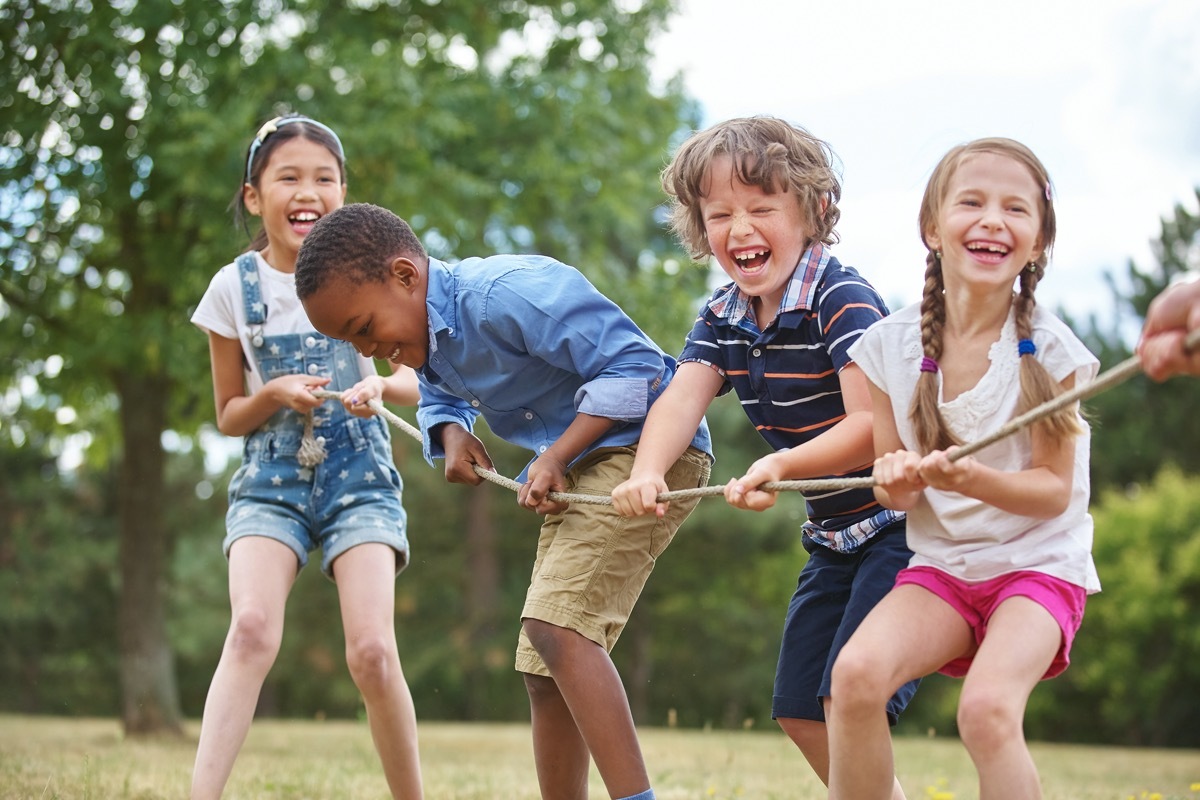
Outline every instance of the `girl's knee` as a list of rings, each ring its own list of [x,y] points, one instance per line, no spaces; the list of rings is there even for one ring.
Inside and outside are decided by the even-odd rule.
[[[393,643],[385,637],[360,637],[353,642],[348,642],[346,651],[347,665],[353,680],[358,688],[365,693],[369,693],[372,689],[388,684],[400,671],[398,655]]]
[[[831,673],[830,696],[843,707],[864,704],[882,707],[896,688],[888,685],[888,673],[884,665],[865,648],[855,648],[848,645],[840,651]]]
[[[257,660],[268,659],[273,661],[278,653],[281,644],[282,630],[281,625],[273,624],[265,613],[257,609],[238,611],[232,618],[227,645],[228,649],[238,658],[244,660]]]
[[[985,687],[964,687],[959,702],[957,713],[957,721],[960,737],[967,748],[973,750],[994,748],[1004,742],[1022,736],[1023,710],[1022,704],[1014,702],[1012,698],[1003,697],[996,690]]]

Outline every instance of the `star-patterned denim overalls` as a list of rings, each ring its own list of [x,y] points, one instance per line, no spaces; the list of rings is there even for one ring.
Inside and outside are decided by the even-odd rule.
[[[328,400],[313,411],[313,434],[324,441],[325,459],[314,466],[304,466],[298,459],[306,417],[290,408],[281,408],[264,425],[245,438],[243,461],[230,482],[224,550],[227,556],[233,541],[244,536],[262,536],[282,542],[293,549],[302,568],[307,562],[309,550],[323,548],[322,571],[332,578],[332,560],[353,546],[369,542],[383,542],[397,551],[397,572],[407,564],[409,553],[405,511],[401,503],[402,481],[394,465],[387,427],[382,417],[359,418],[349,414],[339,400]],[[256,361],[264,382],[283,375],[302,374],[333,378],[327,389],[341,391],[360,381],[357,354],[351,345],[313,332],[265,336],[262,330],[268,311],[261,299],[257,261],[251,252],[237,258],[247,322]]]

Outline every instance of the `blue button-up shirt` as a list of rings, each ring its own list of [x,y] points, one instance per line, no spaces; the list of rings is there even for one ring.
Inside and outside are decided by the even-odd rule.
[[[674,375],[676,364],[614,303],[598,291],[578,270],[550,258],[533,255],[501,255],[467,259],[453,266],[431,258],[429,263],[427,300],[430,344],[426,363],[417,373],[421,383],[417,417],[423,433],[426,461],[445,456],[441,443],[431,441],[427,431],[441,423],[457,423],[470,430],[481,414],[495,434],[540,456],[564,432],[579,412],[618,421],[586,450],[631,444],[639,440],[647,411]],[[691,444],[711,455],[708,427],[703,421]],[[528,464],[517,479],[524,482]]]

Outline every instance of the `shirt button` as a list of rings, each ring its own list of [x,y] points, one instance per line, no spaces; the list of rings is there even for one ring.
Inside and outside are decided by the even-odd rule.
[[[540,453],[544,453],[549,448],[545,445],[541,445],[538,449],[539,454]]]
[[[310,348],[314,347],[316,345],[316,341],[315,337],[310,336],[305,339],[305,345]]]
[[[310,364],[307,368],[307,372],[311,375],[315,375],[319,372],[319,368],[317,364]]]
[[[524,417],[528,420],[532,420],[534,416],[532,412],[531,412],[526,411]]]
[[[479,407],[480,403],[478,400],[472,400],[471,403],[470,403],[472,407]]]
[[[756,358],[761,356],[761,350],[758,348],[756,348],[751,351],[751,355]]]

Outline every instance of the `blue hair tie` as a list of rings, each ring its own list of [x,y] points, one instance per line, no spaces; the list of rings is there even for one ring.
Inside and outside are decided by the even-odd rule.
[[[1036,347],[1032,339],[1020,339],[1018,345],[1019,356],[1032,355],[1036,355]]]
[[[254,159],[265,139],[283,125],[296,122],[302,122],[307,123],[328,133],[332,138],[337,147],[337,155],[344,164],[345,159],[344,150],[339,138],[335,132],[327,126],[313,119],[300,115],[276,117],[263,124],[258,131],[250,147],[246,165],[245,182],[251,183],[251,171]]]

